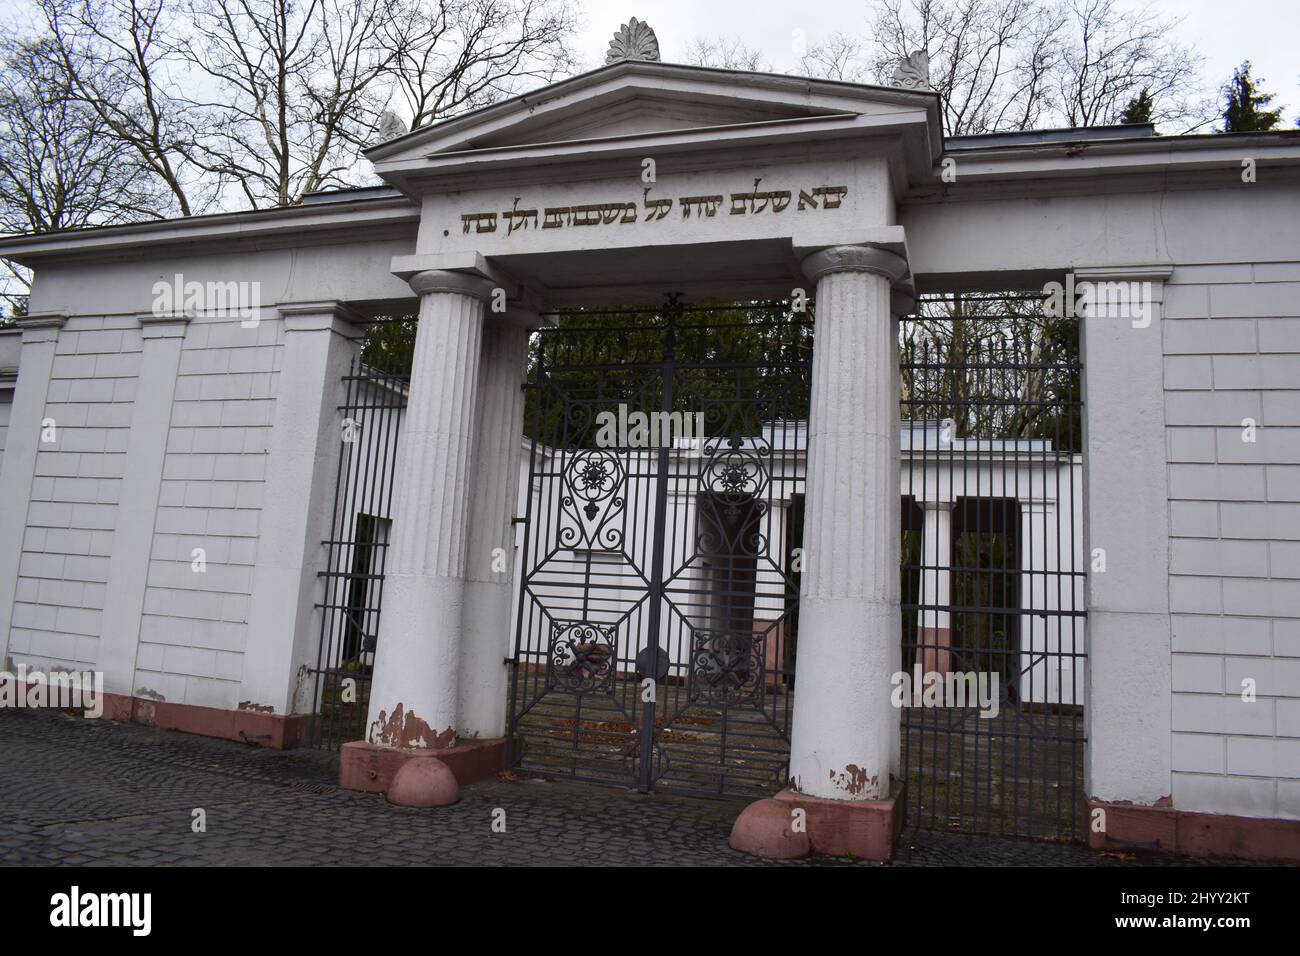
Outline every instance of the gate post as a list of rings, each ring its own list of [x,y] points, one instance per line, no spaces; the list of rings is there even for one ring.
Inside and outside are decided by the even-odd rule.
[[[909,272],[906,261],[892,252],[869,246],[838,246],[814,253],[803,261],[806,274],[817,282],[807,473],[803,575],[790,762],[790,787],[777,796],[777,803],[802,809],[811,847],[818,852],[883,859],[890,857],[899,819],[890,777],[898,768],[898,710],[891,705],[891,675],[900,668],[899,523],[899,415],[897,325],[891,305],[891,286]],[[764,822],[783,819],[761,801],[742,814],[733,831],[732,846],[753,852],[771,844],[771,835],[756,832]]]
[[[432,270],[415,273],[408,282],[421,298],[409,396],[395,470],[391,536],[384,583],[384,601],[368,715],[366,742],[373,746],[427,753],[453,746],[457,735],[457,692],[476,396],[485,302],[493,289],[491,281],[472,274]]]

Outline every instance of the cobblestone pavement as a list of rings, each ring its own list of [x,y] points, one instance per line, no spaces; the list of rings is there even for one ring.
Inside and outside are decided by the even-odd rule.
[[[458,805],[433,811],[392,807],[380,796],[336,789],[336,757],[311,750],[276,751],[178,733],[43,712],[0,710],[0,864],[181,865],[534,865],[774,865],[731,851],[726,840],[739,804],[530,780],[484,782],[464,789]],[[1079,847],[925,832],[902,841],[896,865],[1116,865],[1185,863],[1178,859],[1101,854]],[[206,833],[191,832],[192,812],[199,807],[206,812]],[[506,833],[492,832],[493,813],[505,810]],[[848,865],[853,861],[824,859],[794,864]]]

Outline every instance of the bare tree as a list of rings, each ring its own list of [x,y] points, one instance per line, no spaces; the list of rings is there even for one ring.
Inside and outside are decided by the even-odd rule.
[[[945,130],[950,136],[1035,128],[1050,110],[1051,76],[1059,61],[1058,45],[1065,15],[1051,0],[875,0],[869,22],[873,49],[871,71],[880,82],[889,83],[897,61],[920,49],[930,54],[930,80],[941,97]]]
[[[56,57],[73,96],[97,113],[111,135],[130,148],[149,172],[166,186],[171,198],[171,208],[162,210],[188,216],[206,210],[216,198],[216,184],[202,182],[203,171],[191,162],[190,152],[200,127],[199,119],[175,107],[175,63],[168,32],[174,25],[165,14],[167,0],[36,0],[49,35],[51,56]]]
[[[190,215],[217,207],[287,205],[322,187],[358,183],[365,174],[359,151],[374,140],[385,108],[401,109],[414,127],[476,108],[558,77],[574,67],[566,48],[577,21],[569,0],[36,0],[52,40],[51,54],[68,77],[73,95],[101,118],[109,135],[126,144],[171,196],[166,212]]]
[[[71,89],[48,40],[28,42],[8,38],[0,44],[0,234],[42,233],[151,218],[167,205],[166,192],[128,146],[112,136],[100,114],[83,103]],[[14,308],[29,289],[30,274],[16,263],[5,261],[0,295]]]
[[[944,126],[950,136],[1062,126],[1091,126],[1118,122],[1129,101],[1145,89],[1153,99],[1155,120],[1184,130],[1204,123],[1212,110],[1197,81],[1201,57],[1172,38],[1178,21],[1157,16],[1149,7],[1130,9],[1113,0],[874,0],[869,22],[873,52],[869,70],[879,82],[889,82],[896,62],[917,49],[929,53],[931,83],[942,99]],[[812,66],[835,57],[822,55],[805,59]],[[816,74],[834,76],[831,70]]]
[[[396,53],[390,71],[395,87],[393,94],[415,128],[496,102],[536,85],[549,83],[576,70],[569,48],[578,18],[569,0],[436,0],[426,3],[413,0],[400,17],[393,17],[385,34]]]
[[[872,80],[872,64],[867,55],[867,44],[860,38],[841,32],[834,32],[822,43],[808,47],[801,57],[799,71],[802,75],[847,82],[866,82]]]
[[[686,46],[685,63],[692,65],[724,69],[771,72],[772,66],[762,55],[760,51],[747,46],[737,37],[728,38],[721,36],[713,38],[697,36]]]
[[[188,157],[222,183],[231,183],[253,208],[299,203],[303,196],[328,184],[355,183],[356,153],[373,131],[383,97],[382,80],[398,54],[383,41],[393,19],[405,13],[394,0],[189,0],[188,16],[195,28],[186,36],[172,41],[178,60],[190,68],[189,91],[177,97],[187,114],[208,117],[205,133],[189,144]]]
[[[1059,108],[1067,125],[1079,127],[1117,123],[1131,99],[1145,92],[1152,102],[1152,121],[1184,131],[1206,123],[1213,117],[1213,103],[1198,91],[1198,76],[1202,59],[1191,49],[1169,39],[1179,21],[1158,16],[1147,6],[1131,10],[1120,9],[1114,0],[1067,0],[1065,42],[1054,79]]]

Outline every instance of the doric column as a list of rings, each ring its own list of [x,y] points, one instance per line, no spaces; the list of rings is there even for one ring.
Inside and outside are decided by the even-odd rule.
[[[11,617],[17,586],[37,455],[42,439],[47,396],[59,333],[67,318],[63,313],[41,313],[19,319],[16,324],[22,329],[22,346],[15,392],[0,474],[0,651],[0,670],[8,666]]]
[[[890,773],[897,767],[898,711],[891,706],[891,675],[898,670],[901,622],[899,608],[899,408],[896,323],[890,300],[891,285],[907,273],[906,261],[887,251],[867,246],[840,246],[814,253],[803,262],[806,274],[817,282],[804,544],[806,560],[803,574],[790,769],[792,788],[808,796],[850,801],[873,801],[890,796]]]
[[[432,270],[417,273],[408,281],[421,298],[410,389],[395,470],[391,541],[387,555],[383,605],[369,708],[367,742],[385,747],[435,749],[452,745],[457,734],[458,679],[477,386],[485,303],[493,284],[472,274]]]
[[[950,501],[927,500],[920,503],[924,511],[919,604],[945,606],[951,603],[950,585],[951,567],[951,528],[954,503]],[[918,613],[918,657],[924,673],[935,672],[946,675],[951,669],[951,635],[949,610],[935,608],[923,609]]]
[[[526,377],[529,325],[538,323],[536,315],[517,311],[488,315],[483,331],[476,410],[475,443],[472,470],[469,533],[460,655],[459,698],[457,732],[464,737],[496,738],[505,734],[507,672],[505,659],[509,656],[513,626],[514,517],[520,477],[524,396],[522,386]]]
[[[343,379],[359,349],[359,316],[341,302],[331,300],[277,305],[284,326],[282,353],[267,462],[259,547],[250,609],[240,697],[241,705],[286,714],[310,712],[313,681],[302,679],[302,666],[316,663],[325,581],[317,573],[325,567],[334,489],[341,450]]]
[[[138,315],[142,338],[142,353],[127,443],[126,466],[122,481],[99,642],[98,669],[103,672],[106,692],[134,696],[135,666],[178,368],[189,317],[183,314]]]

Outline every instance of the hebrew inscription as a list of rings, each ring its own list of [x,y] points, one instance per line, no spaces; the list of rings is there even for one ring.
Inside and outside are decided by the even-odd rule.
[[[758,177],[749,191],[720,194],[651,198],[651,188],[646,188],[641,203],[619,201],[544,208],[538,209],[519,209],[520,199],[516,196],[511,209],[499,212],[470,212],[461,215],[463,233],[488,234],[497,232],[502,221],[507,237],[519,231],[613,225],[661,221],[673,211],[675,201],[682,220],[715,218],[724,207],[728,216],[781,214],[794,202],[796,211],[838,209],[848,193],[848,186],[818,186],[807,190],[799,188],[796,195],[789,190],[760,190],[762,180]]]

